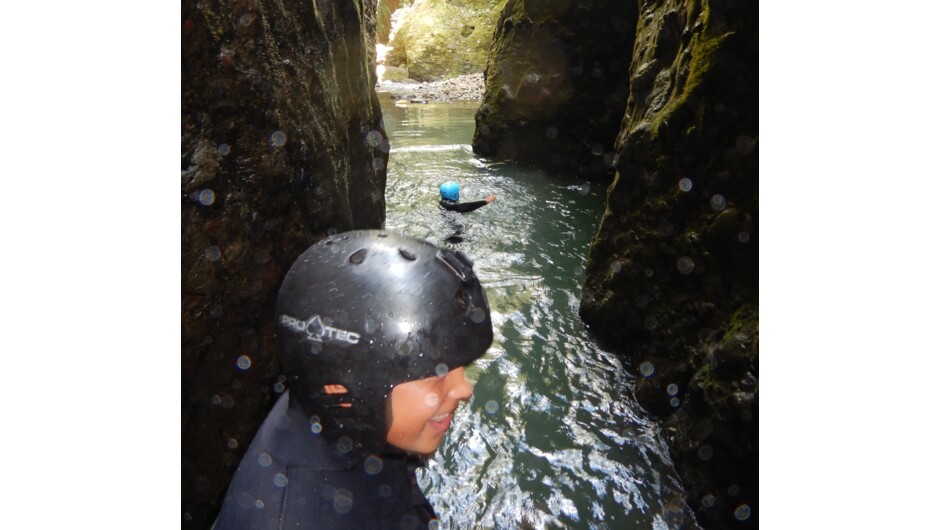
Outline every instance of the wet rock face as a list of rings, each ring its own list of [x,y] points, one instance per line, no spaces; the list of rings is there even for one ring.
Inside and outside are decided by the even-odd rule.
[[[554,174],[606,180],[613,176],[614,143],[628,96],[631,55],[636,29],[637,2],[609,2],[586,0],[546,2],[529,2],[510,0],[500,15],[486,72],[486,91],[476,119],[473,147],[475,154],[534,165]]]
[[[280,387],[274,353],[273,308],[279,283],[293,260],[308,246],[332,231],[381,227],[384,222],[384,199],[388,145],[374,88],[374,2],[318,0],[284,6],[245,1],[187,0],[182,4],[182,264],[182,487],[184,528],[208,528],[216,514],[232,473]]]
[[[643,375],[636,386],[637,399],[647,410],[666,418],[672,455],[687,491],[687,499],[705,528],[757,527],[758,319],[758,106],[757,3],[742,0],[716,3],[695,0],[641,1],[629,80],[629,96],[615,147],[615,178],[608,191],[608,205],[590,251],[580,315],[610,347],[627,354],[635,371]]]
[[[406,69],[408,78],[423,82],[438,81],[462,75],[482,72],[486,65],[487,56],[493,37],[493,29],[500,9],[505,0],[416,0],[410,4],[401,24],[389,43],[391,49],[386,57],[386,66],[400,67]]]

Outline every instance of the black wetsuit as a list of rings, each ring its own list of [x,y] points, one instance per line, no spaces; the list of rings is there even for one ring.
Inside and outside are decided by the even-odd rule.
[[[289,404],[288,392],[284,392],[263,423],[242,460],[229,487],[223,506],[213,528],[217,530],[244,529],[373,529],[426,528],[437,516],[417,485],[415,474],[419,459],[401,454],[382,454],[381,458],[349,455],[338,452],[321,436],[312,432],[309,417],[297,404]]]
[[[462,203],[446,199],[441,199],[439,203],[441,208],[450,211],[456,211],[462,213],[470,212],[486,205],[487,201],[485,200]]]

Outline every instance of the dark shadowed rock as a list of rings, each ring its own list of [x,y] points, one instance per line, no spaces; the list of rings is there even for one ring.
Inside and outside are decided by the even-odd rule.
[[[706,528],[757,527],[758,521],[758,57],[758,6],[745,0],[706,4],[699,0],[640,1],[639,22],[630,71],[629,97],[615,149],[616,176],[608,191],[607,208],[590,251],[580,315],[610,347],[629,354],[633,369],[644,375],[636,385],[636,397],[646,409],[665,418],[672,456],[685,487],[688,501]]]
[[[383,226],[388,144],[374,87],[374,1],[316,1],[289,4],[184,0],[182,7],[182,271],[182,504],[184,528],[208,528],[215,516],[232,472],[281,386],[274,357],[273,307],[279,283],[290,264],[305,248],[328,233]]]
[[[636,30],[637,2],[608,2],[588,0],[538,2],[508,1],[499,18],[485,74],[486,89],[480,109],[477,113],[473,145],[474,154],[533,165],[555,174],[607,179],[612,176],[613,147],[627,100],[631,54]]]

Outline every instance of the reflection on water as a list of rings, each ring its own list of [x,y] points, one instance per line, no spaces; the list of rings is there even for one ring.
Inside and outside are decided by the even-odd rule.
[[[682,493],[657,425],[651,423],[628,395],[632,377],[614,355],[597,347],[577,315],[587,249],[604,207],[604,187],[550,176],[544,173],[475,157],[470,148],[476,105],[463,103],[397,106],[383,94],[385,124],[391,143],[388,171],[386,228],[467,253],[485,288],[492,311],[494,342],[487,354],[466,371],[476,386],[472,401],[458,410],[447,438],[418,478],[446,528],[681,528],[683,515]],[[447,179],[461,183],[461,199],[469,202],[496,193],[496,202],[468,214],[438,211],[439,187]],[[463,240],[455,244],[446,240],[458,230]]]

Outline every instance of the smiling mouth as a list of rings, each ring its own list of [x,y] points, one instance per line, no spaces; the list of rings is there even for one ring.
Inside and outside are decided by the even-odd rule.
[[[438,431],[442,434],[447,431],[451,423],[451,419],[452,417],[451,413],[447,413],[432,417],[431,417],[429,421],[429,425],[434,429]]]

